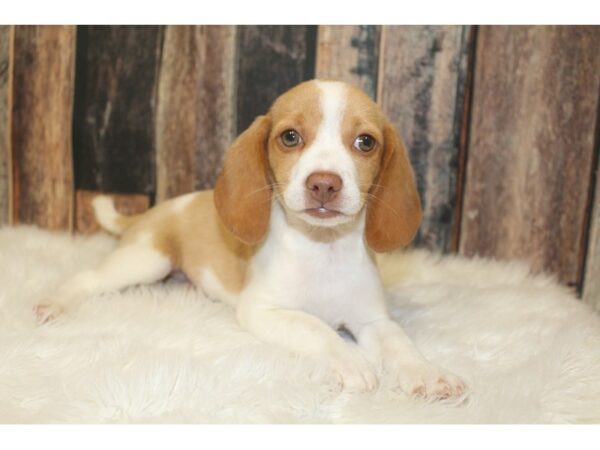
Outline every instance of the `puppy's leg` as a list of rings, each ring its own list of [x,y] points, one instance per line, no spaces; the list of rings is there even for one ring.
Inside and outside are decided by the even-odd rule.
[[[35,307],[35,311],[40,321],[45,322],[55,317],[62,312],[71,308],[87,296],[103,292],[121,289],[131,285],[151,283],[159,280],[168,275],[172,267],[170,259],[154,248],[149,240],[139,240],[139,241],[121,246],[107,256],[98,268],[80,273],[64,283],[55,294]]]
[[[240,306],[238,310],[238,319],[241,325],[263,341],[284,347],[294,352],[324,360],[329,364],[342,386],[349,391],[365,391],[374,389],[377,385],[377,380],[372,367],[359,351],[348,344],[329,326],[317,318],[301,311],[280,309],[272,309],[257,307],[246,307]]]
[[[411,340],[397,323],[390,319],[384,318],[367,324],[358,330],[356,336],[360,345],[364,347],[368,352],[381,358],[384,370],[396,376],[398,384],[406,394],[420,397],[444,399],[460,397],[465,391],[465,386],[459,378],[452,374],[442,370],[426,360],[417,349]]]

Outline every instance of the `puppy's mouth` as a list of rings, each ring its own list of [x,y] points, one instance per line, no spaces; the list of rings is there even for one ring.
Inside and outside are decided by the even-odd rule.
[[[313,217],[321,219],[327,219],[337,217],[344,214],[337,210],[327,208],[321,205],[320,207],[305,209],[304,212]]]

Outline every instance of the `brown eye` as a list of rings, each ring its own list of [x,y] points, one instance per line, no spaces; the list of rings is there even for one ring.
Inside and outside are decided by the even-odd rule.
[[[301,137],[300,136],[295,130],[292,129],[284,131],[281,135],[281,140],[283,144],[287,147],[294,147],[298,145],[301,141]]]
[[[354,142],[354,147],[360,151],[365,153],[371,151],[375,146],[376,141],[372,136],[365,134],[357,137]]]

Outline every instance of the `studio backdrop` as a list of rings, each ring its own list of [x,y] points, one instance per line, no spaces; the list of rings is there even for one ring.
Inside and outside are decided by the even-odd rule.
[[[425,217],[414,245],[445,252],[527,260],[535,270],[551,272],[590,303],[600,305],[600,185],[597,181],[599,138],[600,60],[600,26],[360,26],[0,26],[0,224],[35,224],[49,229],[95,232],[89,201],[99,192],[113,193],[122,212],[138,212],[157,202],[189,191],[213,187],[227,146],[283,91],[304,80],[318,77],[344,80],[359,86],[377,100],[402,135],[415,168]]]

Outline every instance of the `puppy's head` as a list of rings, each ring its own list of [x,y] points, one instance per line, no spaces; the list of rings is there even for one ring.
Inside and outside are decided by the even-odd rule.
[[[370,247],[379,253],[409,244],[421,222],[421,209],[412,169],[400,138],[379,107],[363,92],[345,83],[315,80],[300,84],[278,98],[267,115],[258,117],[250,127],[238,137],[226,155],[224,167],[215,187],[215,204],[225,226],[242,241],[253,245],[261,240],[268,228],[272,198],[277,198],[286,212],[314,227],[335,227],[357,219],[366,207],[365,237]]]

